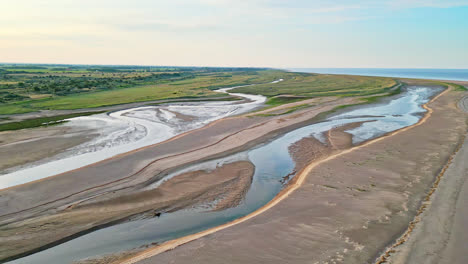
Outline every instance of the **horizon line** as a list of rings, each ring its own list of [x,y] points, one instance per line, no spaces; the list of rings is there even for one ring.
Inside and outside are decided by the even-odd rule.
[[[439,70],[468,70],[468,68],[459,68],[455,67],[451,68],[424,67],[315,67],[280,67],[258,66],[220,66],[198,65],[159,65],[137,64],[97,64],[75,63],[49,63],[27,62],[0,62],[0,65],[16,64],[29,65],[61,65],[65,66],[69,65],[86,66],[127,66],[150,67],[166,67],[189,68],[240,68],[263,69],[275,69],[282,70],[305,69],[423,69],[432,70],[430,69]]]

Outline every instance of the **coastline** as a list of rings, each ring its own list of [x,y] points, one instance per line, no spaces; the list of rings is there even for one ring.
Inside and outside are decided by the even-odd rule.
[[[280,131],[286,129],[286,131],[293,128],[286,126],[282,128],[284,129],[279,129],[273,132],[271,132],[273,137],[275,137],[275,134],[282,133],[278,131]],[[299,126],[301,126],[301,122],[294,124],[292,127]],[[245,145],[244,147],[247,147],[248,145],[255,144],[253,141]],[[292,114],[293,115],[300,115],[301,113],[302,112],[300,112]],[[214,156],[209,156],[205,158],[208,159],[210,159]],[[181,155],[185,153],[179,153],[176,155]],[[437,98],[433,98],[431,101],[431,102],[436,99]],[[261,124],[258,125],[261,126],[265,124],[263,123]],[[287,193],[289,194],[288,195],[293,192],[291,191]],[[220,142],[225,139],[224,138],[220,140]],[[265,136],[266,138],[271,137],[269,136]],[[440,94],[436,96],[438,97],[442,94]],[[306,123],[311,121],[304,121]],[[389,136],[391,135],[385,135],[385,137]],[[299,188],[299,186],[294,189],[294,190],[298,188]],[[263,140],[265,139],[260,139],[259,137],[259,140]],[[278,203],[280,202],[276,202],[275,205]],[[215,124],[211,124],[209,125],[213,125]],[[220,143],[218,142],[219,143],[214,143],[216,144]],[[272,205],[270,208],[273,207]],[[160,143],[156,144],[159,145],[159,144]],[[297,177],[293,178],[296,179],[296,178]],[[445,90],[444,93],[446,92]],[[282,116],[281,119],[283,118]],[[268,118],[267,121],[268,123]],[[247,128],[248,129],[251,127]],[[230,150],[233,151],[235,150]],[[222,155],[224,154],[219,154]],[[293,183],[296,184],[298,183]],[[219,121],[221,121],[220,119]],[[216,120],[215,122],[217,122]],[[169,141],[171,141],[170,139]],[[348,153],[347,151],[346,153]],[[327,158],[326,160],[328,160]],[[257,213],[256,215],[258,215]]]
[[[288,186],[283,189],[274,199],[259,209],[250,214],[226,224],[210,229],[206,230],[202,232],[163,243],[153,248],[148,249],[141,253],[124,261],[117,262],[121,264],[132,264],[175,248],[187,243],[214,233],[241,223],[253,218],[265,212],[281,202],[296,190],[302,186],[309,173],[316,167],[322,163],[336,158],[361,148],[365,147],[421,125],[432,115],[433,110],[427,106],[436,100],[452,88],[449,88],[440,93],[423,106],[427,111],[425,115],[415,124],[389,133],[380,137],[366,142],[362,144],[329,156],[325,158],[313,162],[299,172],[291,181]]]
[[[406,68],[408,69],[400,68],[293,68],[285,70],[295,72],[315,73],[322,74],[347,75],[374,77],[392,77],[402,79],[418,79],[453,82],[452,81],[468,82],[468,69],[446,69],[424,68]],[[452,72],[448,75],[442,76],[445,74],[440,75],[440,72],[445,70],[452,71],[458,71],[461,75],[456,75]],[[433,75],[439,71],[439,76],[434,77]],[[403,74],[404,71],[410,71]],[[427,73],[427,77],[423,75]]]
[[[411,222],[408,228],[403,235],[398,238],[397,242],[388,247],[376,261],[377,264],[385,263],[389,262],[398,264],[418,262],[424,261],[426,263],[463,263],[467,261],[466,254],[466,247],[463,242],[466,236],[468,235],[464,229],[464,225],[467,213],[465,204],[467,188],[468,188],[466,177],[467,167],[465,163],[468,156],[468,137],[465,135],[464,139],[456,150],[450,157],[447,163],[437,177],[431,189],[422,202],[417,214]],[[457,107],[468,114],[468,96],[466,95],[457,103]]]

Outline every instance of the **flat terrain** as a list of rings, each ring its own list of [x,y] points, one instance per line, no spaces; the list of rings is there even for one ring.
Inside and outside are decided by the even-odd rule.
[[[468,249],[468,233],[466,229],[466,223],[468,223],[468,163],[466,162],[468,158],[468,138],[465,137],[464,143],[455,155],[448,166],[432,196],[423,203],[424,210],[416,219],[416,224],[409,237],[406,242],[399,246],[394,248],[395,252],[390,255],[389,263],[423,263],[434,264],[438,263],[445,264],[460,264],[468,262],[468,257],[466,253]],[[468,113],[468,97],[465,95],[459,103],[459,107],[463,110]]]
[[[179,68],[175,70],[169,67],[164,70],[145,67],[135,68],[116,67],[96,68],[87,68],[76,66],[70,66],[62,71],[58,71],[51,67],[34,66],[30,69],[24,69],[18,66],[10,66],[0,65],[0,115],[7,115],[46,110],[59,110],[89,108],[129,103],[168,99],[187,98],[206,98],[223,96],[222,94],[213,92],[212,89],[231,86],[270,82],[278,79],[287,74],[282,71],[259,69],[245,69],[221,68],[217,69],[203,68]]]
[[[270,99],[267,103],[273,105],[281,104],[285,102],[314,97],[331,96],[362,96],[371,95],[388,92],[398,83],[391,78],[336,75],[298,74],[287,76],[284,81],[276,84],[264,84],[251,87],[244,87],[233,89],[232,92],[259,94],[269,97]],[[280,95],[289,95],[289,97],[276,97]]]
[[[125,221],[138,214],[138,219],[147,218],[154,218],[165,212],[169,212],[201,205],[216,201],[215,210],[233,207],[239,203],[250,186],[254,170],[253,165],[248,162],[235,162],[216,169],[210,172],[202,171],[197,171],[179,175],[161,184],[157,189],[142,191],[114,199],[101,201],[97,203],[84,200],[74,204],[66,210],[60,210],[60,212],[34,217],[22,222],[16,222],[0,227],[2,248],[0,252],[3,256],[19,249],[25,249],[54,242],[74,235],[93,226],[99,226],[112,221]]]
[[[31,237],[39,237],[46,232],[40,228],[29,228],[29,223],[50,218],[57,214],[66,213],[73,215],[73,211],[78,209],[77,205],[81,204],[84,199],[89,206],[101,204],[106,208],[106,201],[120,201],[126,197],[131,197],[138,194],[148,185],[179,167],[184,166],[251,147],[287,131],[311,122],[318,114],[329,111],[340,105],[358,102],[356,98],[330,98],[325,101],[321,98],[317,98],[315,103],[322,102],[316,106],[285,115],[262,117],[254,114],[229,118],[217,121],[200,129],[183,134],[168,141],[91,165],[84,168],[34,182],[7,189],[1,191],[0,204],[3,210],[0,217],[1,233],[7,233],[14,232],[16,235],[0,241],[1,247],[4,251],[0,252],[2,258],[14,255],[46,245],[58,239],[68,237],[72,233],[116,220],[116,215],[102,214],[100,221],[92,221],[95,216],[87,214],[83,215],[82,223],[88,222],[93,224],[77,226],[76,229],[65,228],[70,225],[61,226],[65,221],[47,221],[48,225],[42,225],[49,230],[63,230],[67,232],[55,232],[55,236],[44,236],[44,239],[25,240],[26,233]],[[141,207],[132,212],[149,210]],[[28,245],[16,246],[26,241]],[[202,182],[194,181],[194,185]],[[154,202],[148,201],[150,206]],[[122,219],[125,215],[119,214]]]
[[[462,142],[467,129],[466,116],[457,108],[456,103],[462,96],[462,92],[447,92],[428,105],[434,111],[427,120],[419,125],[364,145],[344,154],[316,165],[308,174],[303,185],[284,200],[267,211],[249,220],[141,261],[137,263],[223,263],[228,257],[231,263],[372,263],[387,245],[391,244],[398,236],[404,232],[420,207],[420,202],[426,195],[441,170]]]
[[[211,89],[249,83],[266,83],[261,85],[238,88],[239,92],[259,93],[268,96],[270,108],[248,114],[218,120],[202,128],[182,134],[164,142],[137,150],[63,174],[0,191],[0,234],[0,260],[46,248],[98,228],[142,217],[156,217],[161,213],[218,201],[215,210],[234,206],[240,202],[251,182],[253,167],[249,162],[238,162],[220,167],[211,172],[201,171],[180,175],[166,182],[158,190],[148,191],[147,187],[170,173],[183,167],[251,148],[292,130],[317,121],[328,113],[341,110],[343,106],[374,101],[375,97],[398,93],[400,81],[387,78],[303,74],[266,70],[232,72],[205,72],[189,78],[108,90],[64,95],[54,94],[44,99],[27,99],[4,103],[4,107],[12,107],[14,113],[38,110],[42,112],[17,115],[24,117],[75,113],[96,106],[172,98],[168,91],[179,91],[178,99],[190,94],[199,99],[214,94]],[[228,257],[235,263],[290,262],[309,263],[311,259],[349,263],[361,263],[372,260],[403,231],[414,215],[421,200],[441,168],[459,144],[466,129],[465,117],[454,104],[463,92],[449,91],[429,105],[435,112],[421,125],[374,143],[362,146],[349,153],[329,159],[353,147],[350,135],[344,131],[358,124],[328,131],[326,145],[308,137],[288,149],[296,162],[296,170],[301,173],[312,164],[328,159],[309,172],[304,184],[278,205],[250,220],[143,261],[142,263],[169,262],[173,260],[177,263],[221,263]],[[1,132],[0,154],[6,155],[14,149],[22,149],[22,155],[9,155],[0,165],[5,168],[37,160],[89,139],[77,134],[68,141],[55,140],[56,134],[68,132],[52,127]],[[78,78],[82,72],[53,72],[65,78]],[[109,72],[101,75],[89,73],[91,78],[113,78]],[[127,78],[142,78],[153,74],[137,72]],[[39,72],[14,73],[29,78]],[[123,252],[116,260],[137,252]],[[273,85],[267,83],[281,78],[285,80]],[[111,109],[131,106],[104,106]],[[17,116],[7,116],[8,123]],[[14,107],[22,107],[16,112]]]
[[[102,111],[112,111],[147,105],[181,101],[218,100],[232,100],[237,98],[212,91],[219,88],[256,84],[252,86],[235,89],[241,92],[264,95],[268,97],[267,104],[271,107],[320,97],[337,96],[363,96],[381,94],[398,91],[397,82],[390,78],[332,75],[321,75],[287,72],[278,70],[223,68],[218,69],[202,68],[169,68],[157,69],[141,67],[131,68],[120,67],[88,68],[81,66],[56,67],[39,65],[33,66],[0,65],[0,131],[15,130],[42,126],[51,121],[57,122],[70,117],[93,114]],[[288,110],[292,112],[310,106],[305,103]],[[283,80],[278,83],[271,83],[278,80]]]

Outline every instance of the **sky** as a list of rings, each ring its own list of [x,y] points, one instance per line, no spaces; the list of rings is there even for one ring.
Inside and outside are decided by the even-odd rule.
[[[0,0],[0,62],[34,63],[148,65],[269,67],[282,68],[346,67],[377,68],[468,68],[468,0],[383,0],[379,1],[353,0],[170,0]]]

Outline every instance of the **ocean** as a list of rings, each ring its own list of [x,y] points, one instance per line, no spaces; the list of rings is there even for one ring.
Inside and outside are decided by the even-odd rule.
[[[426,69],[382,68],[292,68],[287,70],[298,72],[318,73],[329,74],[339,74],[356,75],[371,76],[394,77],[411,78],[426,79],[449,80],[468,81],[468,69]]]

